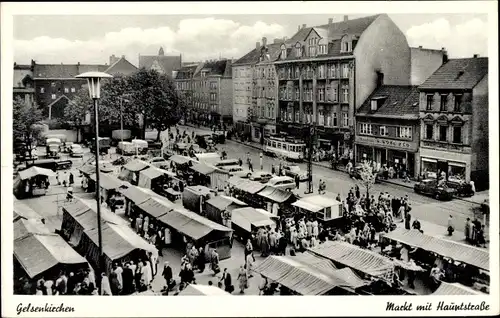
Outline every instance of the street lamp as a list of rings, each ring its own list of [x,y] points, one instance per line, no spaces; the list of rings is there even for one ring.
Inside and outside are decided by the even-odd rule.
[[[112,76],[106,73],[100,72],[87,72],[76,76],[78,78],[86,79],[88,85],[90,97],[93,99],[95,120],[95,146],[96,168],[96,192],[97,208],[98,230],[98,246],[99,252],[98,271],[100,275],[105,271],[104,266],[105,268],[102,245],[101,213],[100,179],[99,177],[100,173],[99,162],[99,142],[98,137],[99,133],[98,106],[97,102],[100,97],[101,80],[104,78],[112,78]],[[100,289],[102,288],[100,279],[98,279]]]

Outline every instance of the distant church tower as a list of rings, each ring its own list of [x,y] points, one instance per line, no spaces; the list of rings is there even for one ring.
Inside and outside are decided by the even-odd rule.
[[[164,56],[164,52],[163,47],[160,47],[158,54],[160,56]]]

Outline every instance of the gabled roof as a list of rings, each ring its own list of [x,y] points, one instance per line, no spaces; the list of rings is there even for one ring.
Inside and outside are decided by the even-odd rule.
[[[230,70],[231,68],[231,61],[226,59],[223,60],[211,61],[206,62],[202,64],[198,67],[197,68],[195,72],[194,77],[198,77],[201,75],[201,71],[203,70],[207,70],[208,72],[207,76],[213,75],[226,76],[231,76]]]
[[[488,57],[479,57],[477,58],[451,59],[434,72],[424,83],[419,86],[419,89],[471,89],[475,87],[482,78],[488,74]]]
[[[171,76],[173,71],[181,68],[181,56],[145,56],[141,55],[139,58],[139,68],[151,69],[153,65],[159,65],[160,67],[166,75]]]
[[[54,78],[73,78],[81,73],[93,71],[103,72],[110,66],[104,65],[75,64],[35,64],[34,66],[33,75],[35,79]]]
[[[49,103],[49,107],[53,106],[54,105],[59,102],[59,101],[63,99],[67,100],[67,102],[71,101],[67,96],[63,95],[60,96],[60,97],[55,100],[50,104]]]
[[[252,64],[258,63],[260,61],[260,57],[263,49],[267,47],[270,58],[271,61],[276,60],[279,56],[280,52],[280,48],[283,43],[274,43],[263,46],[259,48],[255,48],[242,57],[236,61],[233,65]]]
[[[175,79],[190,79],[194,74],[198,66],[197,63],[196,65],[184,66],[180,68],[177,72]]]
[[[126,58],[122,57],[119,59],[105,70],[105,74],[106,73],[113,75],[121,74],[126,76],[131,74],[137,71],[138,69],[136,66],[129,62]]]
[[[419,92],[417,86],[408,86],[384,85],[374,91],[365,101],[357,111],[357,115],[376,117],[386,117],[397,118],[418,119],[419,111]],[[371,109],[371,103],[372,99],[377,99],[378,103],[377,110],[373,111]]]

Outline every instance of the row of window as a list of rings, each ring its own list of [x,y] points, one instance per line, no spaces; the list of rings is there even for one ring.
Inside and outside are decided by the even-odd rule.
[[[262,106],[258,107],[259,111],[258,112],[262,118],[266,118],[273,119],[275,118],[275,107],[273,106],[267,105],[269,106]]]
[[[367,123],[359,123],[359,135],[376,135],[385,137],[389,136],[389,130],[388,126],[382,125],[375,125]],[[412,138],[412,126],[394,126],[394,138],[406,139],[411,140]],[[378,135],[375,128],[375,127],[378,126]]]
[[[253,72],[253,78],[274,78],[276,74],[275,75],[275,71],[274,67],[262,67],[260,68],[255,68]]]
[[[449,138],[448,133],[450,126],[444,125],[438,125],[437,130],[437,137],[434,132],[435,130],[435,125],[431,124],[425,124],[425,140],[436,140],[436,137],[438,141],[443,142],[448,142]],[[451,126],[452,131],[451,142],[454,143],[459,144],[463,143],[463,139],[462,134],[463,126]]]
[[[351,70],[348,63],[343,63],[341,64],[322,64],[317,67],[317,78],[349,78]],[[301,67],[297,65],[295,66],[291,66],[278,69],[278,74],[280,79],[298,79],[302,73],[304,78],[309,79],[314,77],[314,72],[313,68],[309,65],[301,68]]]
[[[453,97],[453,111],[456,112],[461,112],[462,107],[463,103],[463,95],[461,94],[454,94]],[[439,110],[442,111],[449,111],[449,103],[450,103],[448,94],[441,94],[439,103],[440,107]],[[427,95],[426,104],[426,110],[430,111],[434,110],[434,102],[435,104],[434,95]]]
[[[267,91],[265,87],[260,88],[260,87],[256,88],[255,87],[253,95],[254,97],[263,98],[274,98],[275,96],[275,91],[273,87],[267,87]]]
[[[71,90],[71,93],[75,93],[76,92],[76,88],[75,87],[67,88],[69,87],[64,87],[64,93],[69,93]],[[45,93],[45,88],[43,87],[40,88],[40,93]],[[54,84],[52,87],[55,87],[55,83],[51,83]],[[52,96],[55,96],[55,94],[52,94]],[[55,99],[54,97],[51,99]]]
[[[338,116],[337,118],[337,113],[327,113],[320,110],[318,112],[318,123],[320,126],[333,127],[339,127]],[[282,109],[281,112],[281,120],[291,122],[300,122],[300,112],[298,111],[293,112]],[[341,112],[341,127],[349,127],[349,117],[347,112]],[[307,123],[312,123],[313,116],[311,112],[305,112],[304,117]]]
[[[317,90],[317,101],[322,102],[328,101],[329,102],[335,102],[339,101],[338,90],[337,88],[332,88],[329,86],[325,87],[319,87]],[[290,88],[292,87],[281,87],[279,90],[279,95],[280,99],[285,100],[300,100],[300,95],[298,87]],[[343,85],[341,91],[340,101],[343,103],[349,103],[349,85]],[[303,89],[304,101],[312,101],[314,95],[312,87]]]

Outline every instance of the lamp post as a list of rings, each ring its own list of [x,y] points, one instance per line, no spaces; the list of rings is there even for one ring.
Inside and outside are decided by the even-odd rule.
[[[123,101],[127,102],[131,102],[127,99],[124,98],[126,97],[130,97],[131,94],[125,94],[123,95],[118,97],[120,101],[120,121],[121,127],[120,125],[121,131],[121,141],[123,144]]]
[[[100,97],[101,80],[104,78],[112,78],[112,76],[106,73],[100,72],[87,72],[76,76],[78,78],[86,79],[88,85],[90,97],[93,101],[94,106],[95,128],[95,135],[96,179],[96,197],[97,203],[98,235],[98,251],[99,255],[98,268],[98,273],[101,274],[105,271],[105,266],[103,254],[102,243],[101,214],[100,180],[99,155],[99,142],[98,137],[99,133],[98,106],[97,102]],[[101,279],[99,274],[98,283],[99,289],[101,289]]]

